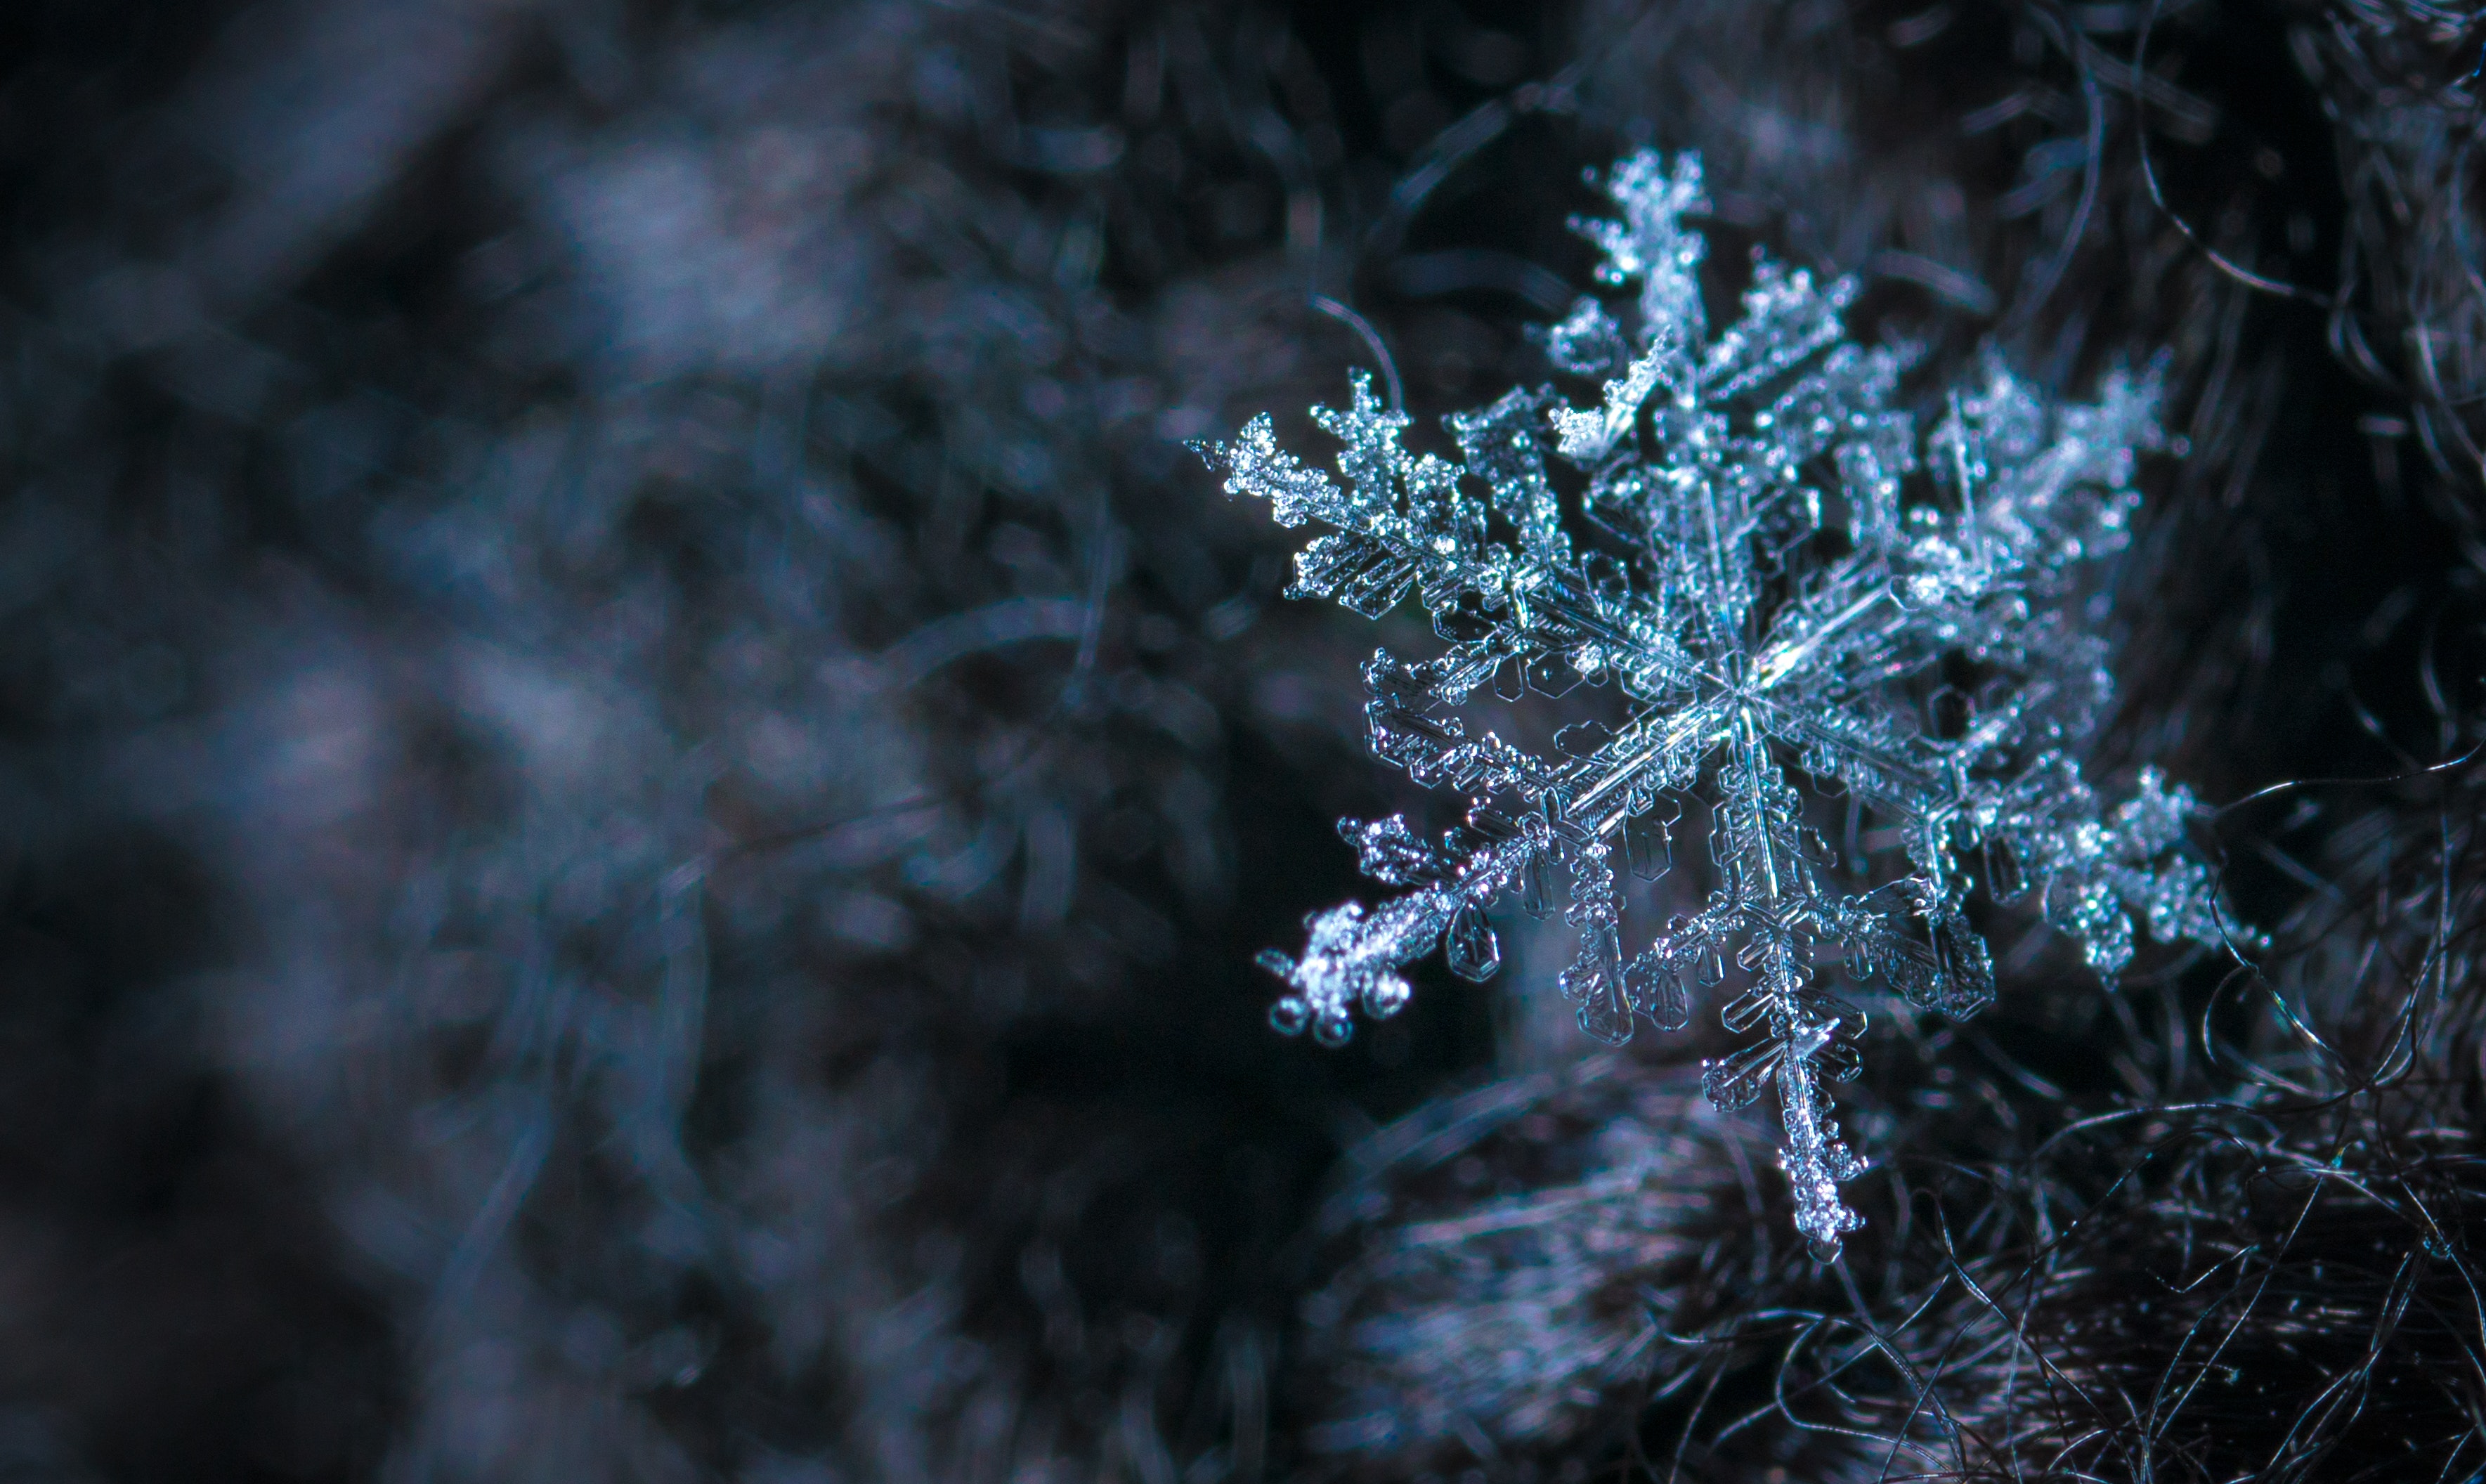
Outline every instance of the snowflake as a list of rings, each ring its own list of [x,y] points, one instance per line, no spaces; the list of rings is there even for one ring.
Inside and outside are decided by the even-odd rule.
[[[1864,1015],[1824,985],[1830,968],[1958,1018],[1994,997],[1990,951],[1962,911],[1977,861],[1989,898],[2031,901],[2110,979],[2131,959],[2136,917],[2161,941],[2224,942],[2215,882],[2183,841],[2196,800],[2150,769],[2111,808],[2073,758],[2113,693],[2102,642],[2075,622],[2080,569],[2126,543],[2136,454],[2164,448],[2157,372],[2109,374],[2095,405],[2055,403],[1986,357],[1979,385],[1953,393],[1929,440],[1892,400],[1911,351],[1855,345],[1841,326],[1854,282],[1820,283],[1757,255],[1740,320],[1709,337],[1697,277],[1706,244],[1682,219],[1704,209],[1698,157],[1640,153],[1604,181],[1623,219],[1574,223],[1604,254],[1602,284],[1640,289],[1624,319],[1589,296],[1542,337],[1558,371],[1604,381],[1602,406],[1581,411],[1545,387],[1444,420],[1461,462],[1402,449],[1406,416],[1381,407],[1359,373],[1348,410],[1313,409],[1316,423],[1342,441],[1343,486],[1283,452],[1264,414],[1229,445],[1200,446],[1229,492],[1268,499],[1279,522],[1331,527],[1298,554],[1290,596],[1326,596],[1375,619],[1414,593],[1449,648],[1419,664],[1379,649],[1365,667],[1371,748],[1421,783],[1465,795],[1465,823],[1428,840],[1400,818],[1340,822],[1368,876],[1408,891],[1369,911],[1352,901],[1313,917],[1303,956],[1261,955],[1288,983],[1272,1021],[1336,1045],[1351,1033],[1351,1007],[1387,1017],[1410,996],[1401,967],[1443,944],[1452,972],[1482,981],[1502,957],[1484,909],[1506,890],[1534,917],[1554,911],[1560,874],[1581,950],[1560,983],[1588,1035],[1620,1044],[1642,1017],[1668,1031],[1686,1026],[1696,987],[1717,993],[1725,1026],[1750,1042],[1703,1067],[1706,1092],[1729,1109],[1776,1089],[1799,1228],[1825,1262],[1861,1221],[1837,1189],[1864,1168],[1838,1133],[1825,1085],[1854,1076]],[[1626,957],[1615,866],[1661,874],[1687,799],[1705,802],[1714,891]],[[1540,756],[1451,713],[1488,684],[1505,702],[1611,686],[1621,725],[1575,722]],[[1847,859],[1811,821],[1845,796]],[[1557,484],[1547,455],[1579,472]]]

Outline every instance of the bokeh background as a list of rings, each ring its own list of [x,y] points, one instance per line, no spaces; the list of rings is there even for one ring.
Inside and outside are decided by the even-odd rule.
[[[0,36],[0,1480],[883,1480],[2456,1478],[2486,1464],[2469,1232],[2477,1226],[2475,952],[2481,341],[2478,20],[2421,0],[2055,4],[1837,0],[765,3],[761,0],[15,0]],[[1684,1081],[1701,1036],[1593,1058],[1546,987],[1556,951],[1512,922],[1503,977],[1478,988],[1427,970],[1412,1010],[1335,1053],[1271,1034],[1255,953],[1359,887],[1335,818],[1430,807],[1364,754],[1358,667],[1375,628],[1279,595],[1289,542],[1184,449],[1271,409],[1294,448],[1372,350],[1316,297],[1354,307],[1384,344],[1420,424],[1547,375],[1527,333],[1588,287],[1583,173],[1640,144],[1704,154],[1718,303],[1755,246],[1864,284],[1857,333],[1927,344],[1921,399],[1987,344],[2069,396],[2164,349],[2188,456],[2152,465],[2140,535],[2091,616],[2116,641],[2124,705],[2091,763],[2107,779],[2153,759],[2226,810],[2200,840],[2275,946],[2259,967],[2163,953],[2103,995],[2059,947],[1998,917],[2003,1003],[1966,1028],[1883,1017],[1876,1067],[1842,1106],[1878,1164],[1845,1267],[1814,1269],[1784,1228],[1767,1125],[1708,1112]]]

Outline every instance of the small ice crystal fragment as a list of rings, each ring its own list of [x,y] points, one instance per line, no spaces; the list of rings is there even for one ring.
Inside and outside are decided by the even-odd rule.
[[[1595,298],[1583,296],[1563,321],[1546,328],[1541,337],[1550,361],[1560,370],[1576,377],[1606,377],[1621,367],[1629,358],[1620,324]]]
[[[1898,394],[1912,352],[1855,344],[1841,323],[1857,287],[1758,258],[1737,319],[1710,335],[1698,278],[1707,245],[1686,219],[1706,209],[1698,158],[1640,151],[1604,178],[1617,216],[1573,224],[1603,254],[1596,281],[1633,303],[1588,297],[1539,338],[1558,371],[1604,382],[1590,407],[1529,388],[1444,421],[1459,462],[1404,448],[1409,423],[1354,375],[1350,406],[1313,414],[1344,446],[1337,481],[1281,450],[1266,415],[1203,453],[1231,494],[1265,499],[1280,524],[1327,527],[1298,555],[1290,595],[1326,597],[1374,618],[1416,597],[1448,649],[1421,664],[1380,650],[1365,668],[1372,750],[1420,783],[1459,793],[1468,819],[1436,844],[1398,817],[1341,825],[1368,874],[1404,894],[1316,914],[1302,957],[1263,956],[1286,985],[1272,1023],[1329,1043],[1405,1002],[1400,967],[1443,945],[1454,973],[1482,980],[1502,957],[1483,909],[1507,891],[1539,919],[1561,910],[1583,948],[1561,981],[1588,1035],[1620,1043],[1641,1018],[1670,1031],[1686,1025],[1697,985],[1747,1044],[1705,1066],[1703,1085],[1722,1107],[1776,1095],[1797,1229],[1825,1261],[1860,1222],[1837,1192],[1864,1166],[1840,1139],[1826,1085],[1855,1075],[1864,1017],[1821,983],[1815,957],[1934,1013],[1969,1017],[1995,997],[1993,955],[1963,911],[1977,864],[1994,898],[2022,901],[2070,937],[2110,980],[2134,957],[2138,929],[2165,942],[2244,942],[2185,836],[2200,806],[2152,768],[2112,799],[2082,775],[2079,753],[2113,699],[2086,570],[2129,541],[2138,455],[2164,449],[2157,372],[2110,371],[2094,403],[2064,402],[2018,377],[1992,352],[1923,430]],[[1650,880],[1673,866],[1669,823],[1704,805],[1711,894],[1626,958],[1616,866]],[[1598,722],[1566,716],[1550,757],[1471,728],[1454,710],[1485,690],[1508,703],[1562,701],[1595,681]],[[1851,859],[1815,829],[1825,794],[1858,821]],[[1558,488],[1548,460],[1571,465],[1579,495]],[[1941,683],[1962,670],[1979,676],[1973,695]],[[1814,540],[1833,509],[1842,540]]]
[[[1361,869],[1367,875],[1388,885],[1406,886],[1432,879],[1439,869],[1439,860],[1432,847],[1415,836],[1402,815],[1367,822],[1345,817],[1337,822],[1340,835],[1357,847]]]
[[[1632,1004],[1661,1031],[1677,1031],[1689,1024],[1690,995],[1680,967],[1660,961],[1652,949],[1635,958],[1627,972],[1627,990]]]
[[[1626,819],[1623,832],[1628,870],[1638,879],[1653,881],[1664,875],[1671,866],[1671,839],[1665,824],[1644,814]]]
[[[1521,909],[1533,918],[1542,919],[1549,917],[1554,910],[1555,886],[1553,876],[1554,864],[1549,852],[1537,852],[1530,855],[1519,866],[1522,880]]]
[[[1613,977],[1600,976],[1591,980],[1578,998],[1577,1018],[1584,1032],[1606,1045],[1621,1045],[1629,1041],[1633,1033],[1633,1014],[1620,986]]]
[[[1473,901],[1463,902],[1453,917],[1448,935],[1447,958],[1452,972],[1474,983],[1491,978],[1501,966],[1501,950],[1497,935],[1486,920],[1483,910]]]
[[[1748,1047],[1726,1058],[1703,1061],[1703,1091],[1719,1108],[1731,1110],[1751,1104],[1764,1091],[1784,1049],[1777,1042],[1765,1040]]]

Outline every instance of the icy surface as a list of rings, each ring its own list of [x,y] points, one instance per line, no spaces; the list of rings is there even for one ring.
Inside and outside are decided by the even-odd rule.
[[[2132,958],[2136,919],[2158,940],[2220,941],[2214,881],[2183,843],[2194,797],[2146,769],[2124,800],[2102,798],[2075,758],[2113,689],[2102,644],[2077,621],[2082,568],[2125,543],[2137,453],[2165,448],[2155,375],[2110,374],[2094,405],[2055,401],[1988,357],[1978,384],[1953,391],[1929,436],[1893,400],[1908,351],[1858,346],[1841,325],[1856,287],[1758,259],[1738,320],[1710,337],[1697,284],[1705,243],[1682,219],[1704,208],[1698,157],[1640,153],[1605,179],[1621,218],[1577,225],[1605,253],[1599,282],[1633,298],[1585,299],[1544,338],[1557,370],[1604,384],[1588,409],[1544,387],[1445,419],[1459,463],[1401,447],[1407,417],[1384,409],[1359,373],[1350,408],[1313,414],[1343,445],[1339,481],[1282,451],[1265,414],[1204,453],[1232,493],[1266,499],[1281,524],[1328,527],[1298,554],[1289,596],[1328,597],[1371,619],[1415,597],[1450,646],[1421,663],[1378,650],[1365,668],[1371,748],[1422,783],[1464,796],[1465,823],[1428,838],[1398,817],[1340,823],[1367,874],[1404,893],[1316,914],[1302,956],[1261,955],[1288,985],[1272,1021],[1333,1044],[1409,999],[1401,967],[1442,945],[1453,971],[1482,980],[1502,958],[1485,909],[1506,891],[1537,917],[1561,907],[1581,947],[1560,984],[1590,1036],[1620,1044],[1640,1019],[1679,1030],[1702,997],[1748,1044],[1704,1068],[1707,1095],[1728,1108],[1776,1092],[1799,1228],[1825,1261],[1859,1222],[1837,1189],[1864,1167],[1840,1137],[1824,1084],[1853,1076],[1864,1015],[1826,982],[1835,970],[1956,1018],[1975,1014],[1995,994],[1989,948],[1962,912],[1970,891],[2035,906],[2110,979]],[[1703,907],[1627,953],[1616,871],[1656,876],[1672,860],[1669,824],[1705,816],[1713,888]],[[1485,687],[1509,701],[1560,696],[1602,686],[1618,724],[1575,723],[1545,756],[1468,727],[1454,711]],[[1570,465],[1571,519],[1548,461]],[[1844,819],[1848,851],[1834,850],[1819,826]]]

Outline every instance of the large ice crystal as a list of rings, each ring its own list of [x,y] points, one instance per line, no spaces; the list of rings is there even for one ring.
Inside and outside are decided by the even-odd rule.
[[[1950,1016],[1974,1015],[1995,995],[1991,955],[1963,912],[1975,866],[1991,899],[2030,901],[2110,979],[2132,956],[2135,917],[2159,940],[2220,940],[2215,883],[2183,840],[2195,799],[2149,769],[2112,805],[2085,782],[2073,753],[2112,696],[2103,644],[2080,624],[2081,568],[2125,543],[2137,453],[2164,449],[2156,375],[2109,374],[2095,405],[2055,402],[1987,357],[1979,384],[1953,392],[1928,439],[1893,401],[1909,351],[1858,346],[1841,324],[1857,288],[1756,258],[1738,321],[1710,337],[1697,277],[1706,245],[1683,218],[1704,209],[1698,157],[1639,153],[1603,182],[1623,219],[1576,224],[1604,252],[1600,282],[1639,292],[1622,314],[1588,296],[1543,337],[1560,372],[1603,381],[1602,404],[1582,411],[1546,387],[1445,419],[1461,462],[1402,449],[1406,416],[1383,409],[1358,374],[1350,408],[1312,413],[1342,443],[1342,484],[1283,452],[1265,414],[1205,454],[1232,493],[1268,499],[1281,524],[1331,527],[1298,555],[1290,595],[1330,597],[1370,618],[1416,595],[1449,648],[1418,664],[1380,649],[1365,667],[1371,747],[1421,783],[1465,795],[1465,823],[1428,839],[1399,817],[1340,823],[1369,876],[1408,891],[1372,910],[1351,902],[1315,916],[1303,956],[1262,955],[1289,985],[1272,1020],[1333,1044],[1349,1036],[1352,1008],[1386,1017],[1410,995],[1400,968],[1443,943],[1452,971],[1480,981],[1502,956],[1484,910],[1506,890],[1541,918],[1563,893],[1582,946],[1560,983],[1589,1035],[1619,1044],[1639,1018],[1681,1029],[1697,991],[1711,991],[1744,1048],[1704,1067],[1707,1095],[1730,1108],[1776,1088],[1799,1227],[1825,1261],[1859,1222],[1837,1189],[1863,1168],[1839,1135],[1824,1085],[1853,1076],[1864,1015],[1823,982],[1832,968]],[[1664,870],[1687,801],[1704,802],[1714,891],[1627,955],[1617,896],[1616,860],[1645,879]],[[1576,721],[1542,756],[1451,714],[1482,686],[1508,701],[1609,686],[1614,725]],[[1845,819],[1843,855],[1816,825]]]

